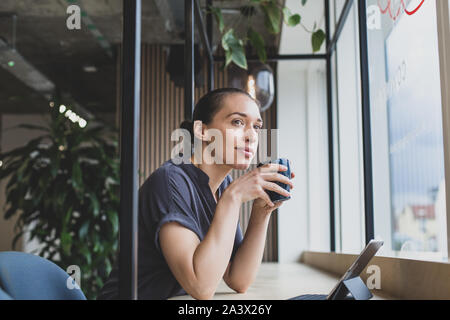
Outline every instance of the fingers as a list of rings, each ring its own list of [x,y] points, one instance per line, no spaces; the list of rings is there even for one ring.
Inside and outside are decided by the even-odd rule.
[[[262,173],[272,172],[287,171],[288,169],[286,166],[278,164],[274,164],[270,163],[265,165],[259,168]]]
[[[275,206],[273,202],[270,199],[269,195],[263,190],[262,190],[260,195],[261,199],[265,201],[268,206],[271,207],[271,208]]]
[[[254,184],[259,186],[261,189],[259,193],[259,197],[266,203],[266,205],[272,209],[275,209],[281,206],[282,202],[274,204],[270,199],[270,197],[265,190],[273,191],[285,197],[291,197],[291,194],[287,191],[274,182],[278,182],[287,185],[293,190],[294,186],[291,179],[280,173],[278,172],[284,172],[289,169],[284,165],[268,163],[258,168],[257,167],[257,171],[252,171],[252,174],[248,176],[251,177]],[[291,178],[292,178],[296,175],[291,172]]]
[[[273,191],[281,195],[286,197],[290,197],[292,195],[284,189],[278,185],[274,183],[265,181],[261,184],[264,189],[268,190]]]
[[[290,186],[292,188],[294,188],[294,186],[291,180],[287,177],[281,174],[277,173],[263,173],[265,174],[261,174],[261,176],[264,180],[269,181],[277,181]]]

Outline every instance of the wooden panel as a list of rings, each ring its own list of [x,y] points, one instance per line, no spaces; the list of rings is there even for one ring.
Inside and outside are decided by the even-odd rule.
[[[165,69],[168,56],[162,45],[142,44],[141,105],[140,133],[139,168],[140,176],[139,181],[140,185],[148,178],[150,174],[170,158],[170,153],[176,142],[170,142],[171,133],[180,126],[184,116],[184,89],[176,86]],[[278,260],[277,239],[277,212],[274,212],[269,224],[263,261],[271,262]],[[228,87],[228,73],[221,70],[222,63],[215,63],[215,82],[216,88]],[[266,129],[276,129],[276,102],[270,109],[262,114]],[[242,231],[246,232],[251,212],[251,203],[246,203],[241,207],[240,220]],[[202,70],[204,86],[195,88],[195,103],[207,92],[207,70],[206,65]],[[232,171],[233,180],[246,172],[240,171]],[[119,72],[118,88],[120,81]],[[121,123],[119,118],[116,123]],[[118,119],[120,114],[118,109]]]

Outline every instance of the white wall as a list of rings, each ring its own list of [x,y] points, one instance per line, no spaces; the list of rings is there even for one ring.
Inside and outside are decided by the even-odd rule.
[[[299,68],[302,63],[294,62],[280,62],[278,66],[278,99],[277,104],[278,108],[277,123],[277,128],[279,128],[278,141],[278,153],[279,157],[288,158],[292,163],[292,170],[296,175],[294,181],[295,187],[291,192],[291,199],[283,204],[278,210],[278,240],[279,262],[292,262],[298,260],[302,251],[307,249],[307,190],[306,179],[307,175],[306,166],[306,90],[306,73]]]
[[[330,251],[330,233],[329,194],[328,143],[328,125],[327,102],[326,79],[326,66],[325,62],[314,61],[310,63],[307,73],[307,82],[306,93],[307,97],[306,114],[307,136],[307,148],[306,152],[307,160],[307,169],[308,177],[307,181],[308,195],[308,250],[319,251]]]

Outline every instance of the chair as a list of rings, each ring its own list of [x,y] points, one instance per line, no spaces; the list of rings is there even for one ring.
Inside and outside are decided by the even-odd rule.
[[[14,252],[0,252],[0,300],[10,299],[25,300],[87,300],[81,289],[77,287],[70,289],[68,285],[68,278],[72,279],[67,273],[58,266],[52,262],[36,255],[20,252]]]
[[[0,300],[12,300],[12,298],[0,288]]]

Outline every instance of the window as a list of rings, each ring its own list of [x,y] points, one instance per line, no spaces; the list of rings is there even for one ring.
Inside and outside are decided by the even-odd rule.
[[[326,248],[325,242],[330,239],[316,232],[323,232],[326,224],[333,228],[336,252],[359,254],[367,241],[366,234],[371,234],[386,241],[380,255],[407,257],[421,259],[444,260],[448,259],[447,236],[447,225],[444,159],[443,112],[439,50],[441,45],[438,40],[436,2],[416,0],[405,1],[366,0],[367,18],[367,35],[360,36],[358,8],[361,3],[336,0],[329,3],[331,40],[336,31],[340,32],[335,48],[331,53],[331,67],[334,185],[329,187],[317,172],[326,171],[326,161],[318,162],[319,157],[327,157],[327,150],[315,148],[316,143],[325,143],[326,127],[325,102],[309,99],[326,87],[326,81],[320,81],[320,67],[313,73],[314,63],[309,61],[309,68],[297,83],[306,92],[306,100],[297,99],[302,105],[301,118],[305,127],[300,129],[299,150],[305,180],[302,185],[306,194],[300,211],[300,204],[295,204],[303,219],[306,211],[307,244],[302,243],[301,248],[318,251]],[[362,97],[360,39],[367,39],[368,59],[369,97]],[[325,217],[325,210],[330,205],[324,202],[322,207],[316,206],[318,199],[328,199],[327,189],[334,191],[334,222]],[[363,135],[367,132],[363,118],[363,98],[370,99],[370,137]],[[364,150],[367,140],[371,141],[372,185],[366,170]],[[287,107],[279,110],[279,123],[283,128],[293,116]],[[366,203],[365,195],[372,197],[373,211],[373,225],[366,226],[366,212],[370,213]],[[293,96],[291,84],[279,82],[282,95]],[[338,29],[338,22],[343,12],[347,15],[342,29]],[[285,67],[286,72],[294,72],[292,68]],[[282,54],[295,52],[280,50]],[[373,189],[365,191],[365,185]],[[292,40],[288,43],[298,43]]]
[[[436,2],[427,0],[420,6],[421,1],[408,1],[406,7],[401,6],[394,8],[388,6],[389,1],[368,0],[368,35],[371,114],[375,236],[385,241],[383,254],[388,254],[424,258],[447,258],[445,185],[442,120],[442,109],[436,13]]]
[[[367,0],[367,12],[371,125],[374,229],[375,237],[386,241],[381,254],[424,259],[447,259],[447,229],[441,89],[436,11],[436,2],[414,0],[397,2],[378,0]],[[354,3],[350,10],[332,56],[334,165],[335,171],[335,214],[336,252],[358,253],[365,244],[364,158],[363,148],[361,80],[358,15],[358,6]],[[335,0],[330,7],[333,28],[343,11],[345,1]]]
[[[338,84],[333,88],[337,93],[337,98],[333,105],[335,115],[334,128],[334,143],[337,148],[334,153],[335,163],[335,172],[338,177],[335,181],[335,211],[336,251],[348,253],[359,253],[364,245],[364,202],[363,189],[364,183],[363,174],[361,98],[359,44],[357,6],[353,4],[337,44],[335,56],[332,61],[337,64],[333,69]],[[336,5],[335,18],[339,19],[342,10],[339,0]]]

